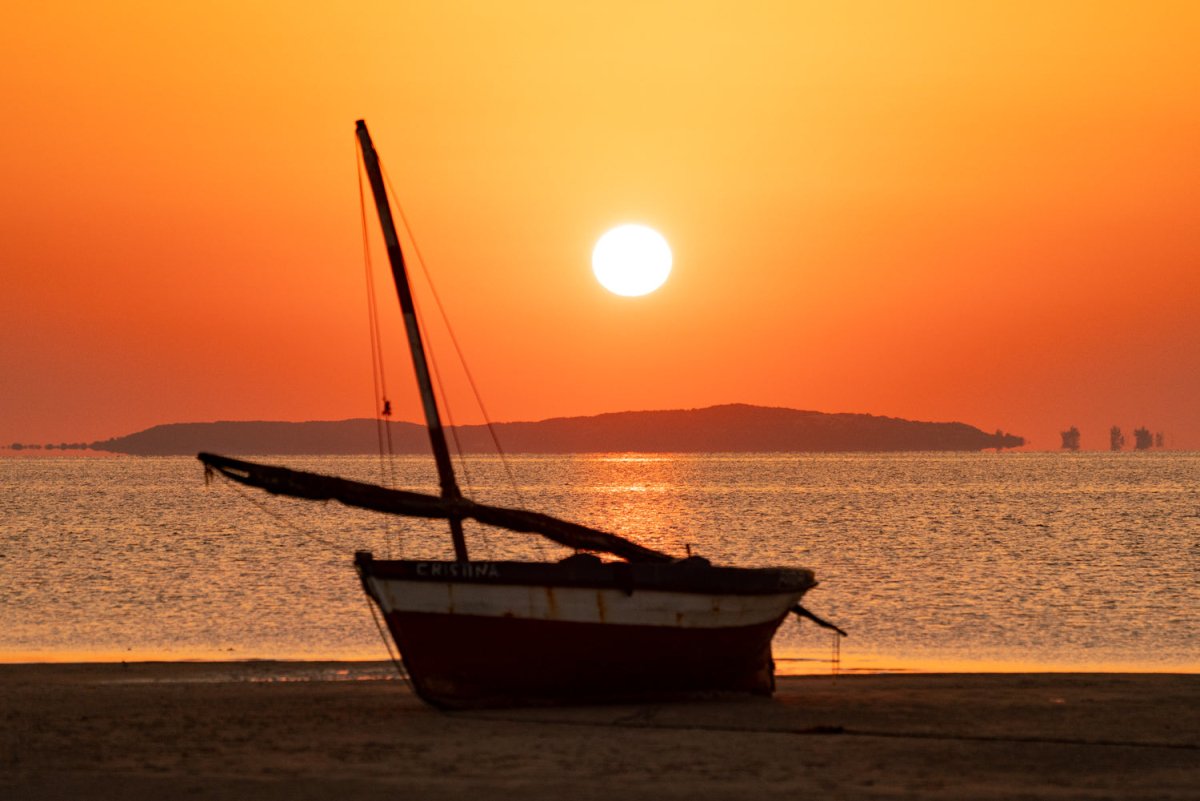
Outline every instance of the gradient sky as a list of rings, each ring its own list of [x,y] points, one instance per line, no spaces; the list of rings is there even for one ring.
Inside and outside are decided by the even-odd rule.
[[[1057,431],[1077,424],[1087,447],[1104,447],[1109,425],[1164,431],[1170,447],[1200,447],[1200,5],[1193,3],[504,2],[180,3],[25,3],[6,10],[0,42],[0,442],[93,441],[165,422],[228,419],[340,419],[374,412],[353,129],[365,117],[493,419],[501,421],[736,402],[963,422],[1025,435],[1035,448],[1058,448]],[[675,269],[664,289],[643,298],[617,298],[597,286],[588,263],[593,241],[611,225],[634,221],[657,227],[675,248]],[[419,418],[391,291],[383,295],[390,395],[399,419]],[[480,421],[448,352],[441,355],[456,423]],[[437,317],[421,281],[417,301]]]

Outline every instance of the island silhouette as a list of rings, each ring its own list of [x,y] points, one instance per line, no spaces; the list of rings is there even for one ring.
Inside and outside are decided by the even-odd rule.
[[[731,403],[698,409],[606,413],[593,416],[551,418],[542,421],[497,423],[492,426],[503,449],[509,453],[550,454],[627,452],[642,453],[967,451],[1021,447],[1025,439],[999,431],[991,434],[961,422],[921,422],[869,414],[829,413]],[[228,454],[325,455],[378,454],[380,421],[365,418],[336,421],[286,422],[244,421],[163,424],[128,435],[91,443],[91,449],[135,455],[191,455],[203,450]],[[426,454],[431,451],[425,426],[406,422],[387,422],[394,454]],[[464,453],[495,453],[496,449],[486,425],[453,426],[453,438]]]

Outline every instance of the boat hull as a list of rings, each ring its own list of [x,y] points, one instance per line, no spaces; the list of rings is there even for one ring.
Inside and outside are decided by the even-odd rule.
[[[426,701],[443,709],[667,699],[718,693],[770,694],[775,687],[771,640],[780,623],[813,582],[807,570],[749,570],[674,565],[485,563],[377,562],[360,553],[357,563],[367,592],[381,610],[417,693]]]

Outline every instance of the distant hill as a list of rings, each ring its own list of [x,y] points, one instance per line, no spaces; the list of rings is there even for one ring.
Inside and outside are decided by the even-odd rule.
[[[689,453],[745,452],[965,451],[1023,446],[1023,438],[998,432],[992,435],[964,423],[932,423],[861,414],[835,414],[735,404],[701,409],[610,413],[587,417],[554,418],[537,422],[498,423],[493,426],[505,452],[547,454],[613,452],[666,452]],[[91,444],[92,449],[138,455],[188,455],[203,451],[235,455],[258,454],[295,455],[377,454],[377,422],[368,418],[339,421],[305,422],[226,422],[169,424]],[[389,424],[393,451],[402,454],[430,453],[425,427],[413,423],[393,422]],[[485,425],[456,427],[457,441],[464,452],[495,452]]]

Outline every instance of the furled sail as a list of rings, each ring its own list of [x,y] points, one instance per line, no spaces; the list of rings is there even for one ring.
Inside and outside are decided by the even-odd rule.
[[[616,535],[540,513],[477,503],[464,497],[447,498],[408,491],[390,489],[371,484],[262,464],[201,452],[198,457],[208,469],[215,470],[232,480],[277,494],[314,500],[336,500],[346,505],[386,513],[434,519],[473,519],[481,523],[518,532],[538,534],[566,547],[610,554],[634,562],[664,562],[673,560],[671,556],[637,544]]]

